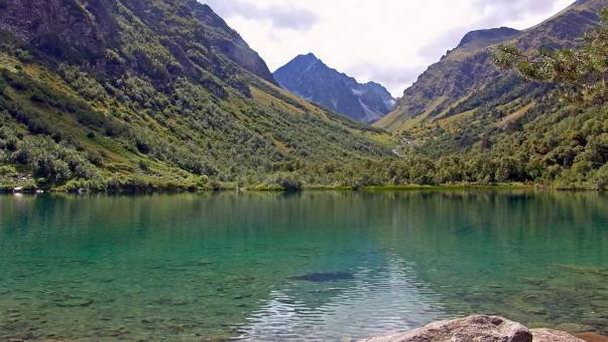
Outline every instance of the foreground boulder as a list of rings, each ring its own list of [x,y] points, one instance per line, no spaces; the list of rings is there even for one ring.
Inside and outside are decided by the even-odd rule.
[[[422,328],[411,331],[406,333],[382,337],[377,337],[365,341],[367,342],[534,342],[584,342],[566,333],[543,329],[532,331],[520,324],[497,316],[475,315],[466,318],[433,323]]]

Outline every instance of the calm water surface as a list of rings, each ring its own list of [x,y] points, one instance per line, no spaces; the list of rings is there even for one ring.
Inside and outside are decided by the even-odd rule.
[[[353,339],[414,328],[434,320],[480,312],[504,315],[532,326],[543,326],[608,333],[608,196],[591,193],[475,192],[336,193],[326,192],[293,195],[273,194],[161,195],[135,197],[107,196],[70,197],[66,196],[0,197],[0,340],[15,338],[43,339],[52,338],[86,341],[144,340],[197,341],[208,339],[239,339],[256,341],[329,340]]]

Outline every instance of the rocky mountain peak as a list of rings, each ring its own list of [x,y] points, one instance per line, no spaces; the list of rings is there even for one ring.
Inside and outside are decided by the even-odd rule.
[[[311,52],[311,53],[306,54],[302,55],[300,55],[297,57],[295,58],[298,58],[309,61],[320,61],[320,60],[315,54]]]
[[[311,52],[296,57],[284,66],[275,71],[274,76],[281,86],[304,98],[358,121],[367,122],[374,122],[388,113],[393,107],[395,102],[390,93],[380,84],[373,82],[362,84],[353,78],[328,66]]]
[[[312,53],[307,53],[309,54],[304,54],[296,56],[296,57],[287,64],[293,67],[301,68],[305,68],[309,67],[318,63],[322,67],[326,67],[326,66],[316,55]]]

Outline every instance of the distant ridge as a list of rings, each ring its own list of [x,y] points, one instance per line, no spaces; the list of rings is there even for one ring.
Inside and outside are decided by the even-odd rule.
[[[501,28],[496,28],[481,30],[472,31],[466,34],[462,39],[457,48],[462,48],[468,45],[473,44],[482,45],[486,46],[490,44],[502,41],[513,37],[521,32],[521,31],[512,28],[504,27],[499,27]]]

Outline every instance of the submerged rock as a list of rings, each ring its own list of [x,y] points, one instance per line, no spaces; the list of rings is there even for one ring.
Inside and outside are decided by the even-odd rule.
[[[484,342],[585,342],[567,333],[544,329],[530,330],[526,327],[518,323],[497,316],[475,315],[466,318],[433,323],[422,328],[405,333],[382,337],[378,337],[366,340],[365,342]]]
[[[82,307],[86,307],[91,306],[94,302],[94,300],[85,298],[75,297],[66,297],[68,298],[59,299],[55,300],[55,305],[59,307],[70,308]]]
[[[326,273],[311,273],[299,276],[294,277],[290,279],[296,280],[314,282],[320,283],[327,282],[331,282],[347,280],[351,280],[355,279],[353,273],[341,272],[328,272]]]

